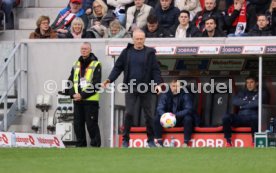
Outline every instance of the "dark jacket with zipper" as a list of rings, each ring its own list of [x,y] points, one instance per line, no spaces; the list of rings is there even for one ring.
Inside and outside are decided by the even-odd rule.
[[[171,112],[176,115],[177,118],[180,118],[185,116],[186,115],[193,115],[193,104],[191,96],[189,93],[185,93],[185,92],[181,90],[180,94],[174,95],[173,94],[170,89],[169,89],[167,93],[165,93],[161,94],[157,107],[157,113],[158,115],[162,115],[167,112]],[[176,98],[176,102],[172,101]],[[174,109],[173,111],[173,107],[176,107],[175,111]]]
[[[254,91],[242,90],[244,91],[240,91],[236,96],[235,95],[232,101],[233,105],[237,106],[239,107],[239,111],[238,113],[239,115],[248,116],[257,116],[258,114],[258,91]],[[266,103],[267,101],[267,94],[265,90],[263,90],[262,93],[262,103]]]
[[[226,37],[226,34],[222,31],[221,30],[216,28],[215,31],[215,32],[213,36],[214,37]],[[206,30],[202,33],[202,37],[209,37],[207,30]]]
[[[180,10],[174,6],[174,0],[171,3],[170,7],[166,10],[163,10],[161,7],[160,2],[155,8],[155,13],[158,19],[159,25],[166,29],[167,29],[172,26],[179,23],[178,18],[178,16],[180,12]]]
[[[146,25],[143,29],[144,33],[145,31],[146,38],[162,38],[166,36],[164,28],[160,26],[158,26],[157,30],[153,32],[150,32],[147,27]]]
[[[251,36],[272,36],[272,32],[270,27],[265,27],[265,28],[261,30],[257,27],[259,26],[257,26],[253,27],[249,32],[248,35]]]
[[[155,53],[156,53],[155,49],[146,46],[144,47],[145,51],[145,54],[143,72],[142,77],[143,81],[140,81],[147,84],[149,84],[153,79],[155,83],[160,84],[161,82],[161,74],[159,65],[157,61]],[[135,46],[132,44],[128,44],[126,48],[122,51],[115,64],[108,78],[111,82],[115,81],[122,71],[124,72],[124,77],[123,81],[126,85],[130,80],[129,77],[130,71],[133,69],[130,69],[130,63],[131,59],[130,54],[130,50]]]

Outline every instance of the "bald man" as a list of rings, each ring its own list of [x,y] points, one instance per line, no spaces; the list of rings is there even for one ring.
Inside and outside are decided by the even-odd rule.
[[[110,83],[116,80],[119,75],[124,71],[124,76],[123,83],[129,87],[125,93],[125,99],[126,111],[124,124],[123,141],[122,148],[129,148],[129,136],[131,125],[132,127],[133,116],[140,116],[135,114],[135,106],[137,101],[140,100],[140,104],[144,111],[145,115],[146,125],[147,129],[148,145],[150,147],[156,147],[154,140],[153,122],[154,112],[154,102],[153,100],[155,96],[153,94],[158,92],[160,89],[159,85],[161,82],[161,74],[159,66],[156,59],[155,53],[155,49],[148,47],[144,45],[145,41],[145,34],[142,30],[138,29],[133,32],[133,44],[128,44],[126,48],[122,51],[115,64],[107,80],[103,81],[103,87],[105,87]],[[150,83],[155,83],[154,85],[150,85]],[[150,86],[155,86],[155,89],[154,89]]]

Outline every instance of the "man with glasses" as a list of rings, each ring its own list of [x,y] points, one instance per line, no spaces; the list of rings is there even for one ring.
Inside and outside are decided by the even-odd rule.
[[[53,39],[57,38],[57,36],[56,32],[52,29],[51,29],[49,25],[50,23],[50,18],[47,16],[40,16],[37,21],[36,23],[37,27],[34,32],[31,33],[29,37],[31,39]]]

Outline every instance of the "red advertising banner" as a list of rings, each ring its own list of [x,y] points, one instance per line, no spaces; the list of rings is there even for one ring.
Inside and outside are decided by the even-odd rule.
[[[193,134],[191,140],[189,144],[192,147],[205,147],[218,148],[223,147],[227,144],[222,133],[199,133],[197,134]],[[233,134],[232,138],[233,146],[236,147],[252,147],[252,138],[251,134],[239,133],[235,134]],[[147,147],[147,138],[146,134],[140,133],[131,133],[130,136],[129,147],[132,148],[140,148]],[[184,141],[184,135],[179,133],[171,133],[163,135],[163,143],[165,147],[170,147],[170,143],[172,138],[174,138],[175,142],[175,147],[181,147]],[[122,141],[122,137],[120,134],[119,139],[119,147],[121,147]]]

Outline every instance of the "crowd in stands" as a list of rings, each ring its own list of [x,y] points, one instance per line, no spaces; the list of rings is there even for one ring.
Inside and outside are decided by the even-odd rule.
[[[20,0],[0,0],[0,30],[3,30],[4,24],[4,23],[6,24],[6,28],[4,29],[14,29],[14,15],[12,11],[12,9],[20,4]],[[3,21],[4,19],[4,15],[5,17],[5,21]]]
[[[134,29],[139,28],[145,32],[147,37],[174,37],[178,38],[193,37],[222,37],[245,36],[272,36],[276,35],[276,27],[273,26],[276,24],[276,0],[183,0],[68,0],[68,6],[61,10],[51,25],[47,32],[41,31],[41,16],[37,21],[37,29],[30,36],[30,38],[51,38],[49,32],[55,31],[57,38],[123,38],[130,37]],[[7,13],[7,26],[11,28],[14,26],[9,26],[11,6],[7,7],[7,2],[14,4],[16,0],[0,0],[1,9]]]

